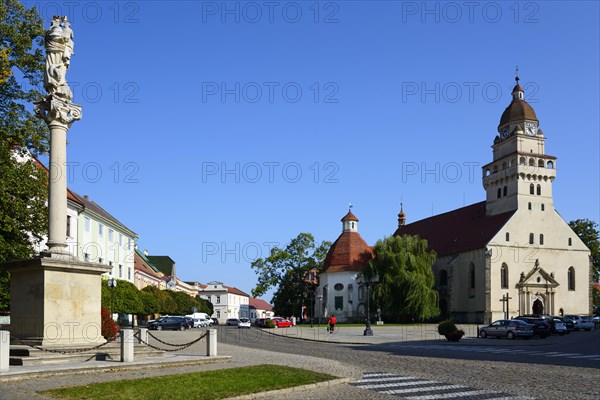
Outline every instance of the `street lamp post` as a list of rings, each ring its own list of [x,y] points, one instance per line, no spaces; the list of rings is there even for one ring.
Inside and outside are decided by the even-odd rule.
[[[364,336],[373,336],[373,332],[371,327],[370,314],[370,290],[372,285],[378,282],[378,276],[376,275],[372,277],[368,278],[361,274],[357,278],[357,282],[366,286],[367,290],[367,317],[365,323],[365,329],[363,333]]]
[[[117,285],[117,280],[113,278],[109,278],[107,283],[108,285],[111,289],[111,299],[110,310],[111,318],[113,318],[114,298],[114,289]]]
[[[317,324],[319,329],[320,329],[321,309],[320,305],[323,298],[323,295],[319,294],[317,296],[316,294],[317,304],[318,309],[319,307],[318,316],[318,320]]]
[[[312,285],[311,302],[311,328],[313,327],[314,317],[314,303],[315,291],[314,284]]]

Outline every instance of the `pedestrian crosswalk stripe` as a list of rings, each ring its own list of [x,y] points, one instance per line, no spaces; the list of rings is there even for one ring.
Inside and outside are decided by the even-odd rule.
[[[429,379],[425,379],[409,376],[402,376],[389,373],[376,372],[374,373],[364,373],[362,379],[351,383],[355,387],[380,393],[395,395],[406,399],[415,400],[456,400],[468,398],[486,399],[484,400],[532,399],[528,397],[514,396],[508,394],[478,389],[456,384],[451,384]]]

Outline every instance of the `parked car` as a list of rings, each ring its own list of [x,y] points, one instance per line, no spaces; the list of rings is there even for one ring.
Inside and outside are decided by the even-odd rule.
[[[287,328],[293,326],[292,322],[281,317],[274,317],[272,319],[275,324],[275,328]]]
[[[236,318],[230,318],[226,320],[226,325],[229,326],[238,326],[239,322],[240,321]]]
[[[214,323],[212,319],[199,318],[199,323],[200,327],[208,327],[212,325]]]
[[[250,319],[246,318],[240,318],[238,324],[238,329],[241,328],[246,328],[250,329],[251,328],[251,324]]]
[[[553,333],[556,333],[562,336],[563,335],[569,333],[566,325],[565,324],[562,320],[558,318],[554,318],[554,329]]]
[[[587,331],[591,331],[594,327],[594,323],[592,319],[590,318],[579,315],[566,315],[566,317],[571,319],[572,320],[573,320],[575,326],[575,330],[580,330],[582,329]]]
[[[185,318],[181,317],[163,317],[148,323],[147,328],[153,330],[180,330],[182,331],[188,328],[188,322]]]
[[[543,320],[545,319],[533,317],[519,316],[514,319],[523,321],[531,325],[532,325],[534,334],[536,336],[543,338],[550,336],[551,330],[550,325]]]
[[[214,325],[218,326],[220,324],[218,319],[214,317],[212,318],[211,318],[213,322],[213,326]]]
[[[553,316],[553,318],[557,318],[562,321],[565,325],[567,329],[567,334],[568,334],[577,330],[576,326],[573,320],[570,318],[563,316],[562,317],[558,316]]]
[[[498,320],[489,325],[479,328],[479,337],[484,338],[489,336],[500,337],[506,337],[509,339],[514,339],[518,337],[529,338],[534,334],[532,325],[529,324],[521,320],[511,319],[513,320]]]
[[[255,320],[255,326],[260,327],[264,327],[265,325],[265,318],[259,318]]]
[[[533,314],[529,315],[524,315],[527,317],[534,317],[543,319],[550,327],[551,334],[558,334],[563,335],[568,332],[565,326],[565,330],[559,329],[558,331],[555,326],[555,317],[547,315],[536,314]],[[562,324],[562,321],[558,321],[561,322]]]

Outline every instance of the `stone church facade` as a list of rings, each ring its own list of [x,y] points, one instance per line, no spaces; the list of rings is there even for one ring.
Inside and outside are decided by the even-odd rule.
[[[408,224],[403,209],[398,215],[398,228],[394,235],[417,235],[428,241],[430,248],[436,251],[438,258],[433,268],[443,317],[452,317],[459,322],[472,323],[488,323],[498,319],[525,314],[592,314],[592,266],[589,250],[554,207],[552,189],[557,169],[557,158],[545,152],[545,137],[533,108],[525,101],[524,92],[517,79],[512,95],[512,101],[501,116],[497,136],[493,139],[493,160],[482,167],[482,181],[487,200]],[[336,271],[344,269],[338,266],[332,269],[326,258],[325,272],[319,277],[327,285],[320,285],[320,290],[329,289],[338,275]],[[344,277],[345,287],[352,283],[350,277],[356,278],[361,259],[344,261],[354,273]],[[322,307],[332,310],[329,300]]]

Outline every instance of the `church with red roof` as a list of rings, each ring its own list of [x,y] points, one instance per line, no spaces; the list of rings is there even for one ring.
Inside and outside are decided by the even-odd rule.
[[[546,137],[535,112],[527,101],[517,76],[512,93],[512,101],[502,114],[492,146],[492,161],[482,166],[482,184],[487,196],[484,201],[417,221],[409,223],[402,207],[398,217],[398,228],[393,235],[416,235],[428,241],[429,246],[439,257],[433,266],[442,317],[451,317],[463,323],[489,323],[496,320],[526,314],[592,314],[592,265],[589,250],[555,208],[552,191],[557,169],[557,158],[545,152]],[[372,249],[358,234],[358,219],[350,212],[342,219],[343,232],[332,246],[325,260],[318,291],[322,315],[335,314],[339,321],[351,321],[364,318],[366,301],[363,287],[356,283],[363,266],[373,257]]]

